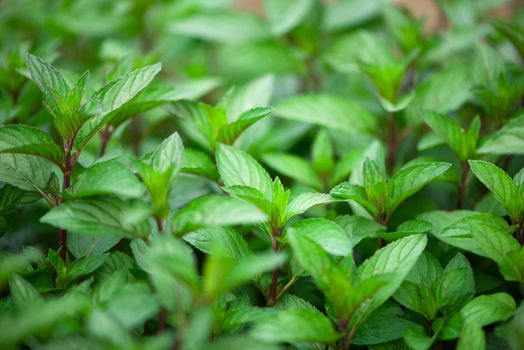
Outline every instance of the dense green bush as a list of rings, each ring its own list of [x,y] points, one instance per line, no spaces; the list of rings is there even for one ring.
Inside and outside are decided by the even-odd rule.
[[[230,0],[124,1],[10,0],[0,3],[0,153],[0,348],[62,349],[400,349],[524,349],[524,109],[524,11],[515,9],[510,20],[495,20],[492,13],[504,0],[439,0],[450,24],[435,34],[424,33],[424,23],[386,0],[341,0],[328,6],[317,0],[265,0],[263,16],[235,10]]]

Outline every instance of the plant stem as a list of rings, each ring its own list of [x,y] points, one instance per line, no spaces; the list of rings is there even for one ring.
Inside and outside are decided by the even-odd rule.
[[[464,160],[461,164],[461,177],[459,181],[457,191],[456,208],[458,209],[462,209],[464,204],[464,198],[465,192],[467,185],[467,180],[469,169],[468,163]]]
[[[273,306],[277,299],[278,276],[279,272],[279,268],[274,268],[272,272],[272,277],[270,289],[268,295],[267,302],[267,306]],[[279,252],[280,248],[277,238],[282,234],[282,229],[273,229],[271,237],[272,244],[272,248],[275,253]]]
[[[161,309],[158,316],[158,320],[157,333],[159,334],[164,332],[166,327],[167,314],[167,310],[165,308],[161,308]]]
[[[100,158],[101,157],[105,154],[107,147],[107,146],[112,135],[111,129],[109,124],[106,124],[100,133],[101,140],[101,144],[99,154]]]
[[[65,140],[64,143],[65,158],[63,172],[63,191],[69,189],[71,181],[71,177],[74,165],[74,162],[71,155],[71,151],[73,143],[73,140]],[[66,261],[67,255],[67,231],[61,228],[58,233],[58,252],[63,261]]]
[[[158,319],[157,333],[159,334],[165,331],[166,326],[167,314],[167,310],[163,307],[159,310]],[[163,221],[161,218],[155,218],[155,219],[159,233],[162,234],[164,230]]]
[[[156,223],[157,227],[159,233],[163,233],[164,229],[164,227],[163,220],[159,218],[155,218]]]
[[[278,301],[291,286],[297,281],[299,277],[298,276],[294,276],[282,289],[278,294],[275,301]]]
[[[397,143],[398,142],[397,137],[396,127],[395,112],[388,112],[388,130],[387,141],[388,153],[386,161],[386,166],[389,174],[393,173],[394,166],[396,161]]]
[[[348,324],[348,321],[344,319],[338,322],[337,329],[340,334],[341,332],[341,339],[339,345],[339,349],[344,350],[348,350],[350,345],[349,338],[346,336]]]

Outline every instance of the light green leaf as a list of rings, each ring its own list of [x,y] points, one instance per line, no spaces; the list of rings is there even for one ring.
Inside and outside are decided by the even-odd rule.
[[[281,152],[274,152],[262,155],[262,161],[275,170],[284,175],[300,183],[318,190],[322,189],[322,183],[316,174],[311,164],[305,160],[295,155]]]
[[[426,213],[419,217],[429,221],[443,219],[442,227],[438,227],[434,226],[432,233],[436,237],[450,245],[469,251],[481,256],[486,256],[486,253],[473,237],[472,232],[479,230],[487,230],[488,232],[504,230],[508,230],[507,223],[502,219],[491,214],[462,211],[453,213],[441,212]]]
[[[516,309],[516,304],[514,299],[507,293],[497,293],[488,295],[482,295],[475,298],[463,307],[460,311],[447,321],[442,330],[441,338],[446,340],[457,338],[463,325],[472,322],[477,324],[481,327],[489,325],[493,323],[507,320],[513,315]]]
[[[327,317],[318,311],[302,309],[289,309],[280,311],[272,312],[255,322],[250,332],[251,336],[262,341],[269,342],[308,343],[330,343],[335,341],[339,338],[339,334],[335,331],[331,322]]]
[[[78,198],[91,196],[115,194],[123,197],[134,198],[141,196],[144,191],[143,186],[135,175],[126,166],[115,160],[110,160],[104,162],[98,163],[88,168],[75,179],[73,185],[70,190],[64,193],[69,198]]]
[[[355,276],[355,281],[360,281],[367,280],[374,277],[385,275],[390,275],[391,279],[384,287],[380,289],[376,295],[360,309],[364,315],[368,315],[386,301],[390,296],[394,294],[413,267],[426,246],[427,242],[427,237],[422,234],[417,234],[400,239],[389,244],[387,246],[376,251],[374,255],[365,261],[358,269]]]
[[[171,178],[173,178],[181,167],[183,163],[184,148],[180,136],[175,132],[163,141],[150,156],[151,164],[156,172],[161,173],[168,171],[171,173]]]
[[[241,114],[237,120],[221,127],[218,133],[217,142],[219,142],[230,145],[234,143],[237,138],[248,128],[255,123],[273,112],[272,108],[263,107],[259,107],[247,111]]]
[[[237,148],[221,144],[217,145],[216,159],[218,168],[221,178],[226,186],[246,186],[254,188],[261,192],[268,201],[272,201],[273,184],[269,175],[261,165],[247,153]]]
[[[213,252],[212,247],[214,242],[220,242],[223,246],[223,252],[228,254],[229,257],[239,259],[246,257],[253,254],[246,240],[237,232],[233,229],[228,227],[204,227],[183,236],[184,240],[204,253],[209,254]]]
[[[95,134],[115,116],[113,112],[118,110],[131,100],[151,82],[161,69],[161,63],[156,64],[144,67],[123,75],[111,81],[105,85],[92,96],[85,108],[88,113],[96,116],[86,123],[81,129],[75,143],[78,149],[82,149]]]
[[[9,287],[10,293],[12,300],[17,307],[22,307],[33,302],[38,302],[43,300],[42,296],[39,293],[31,283],[17,274],[13,274],[9,280]]]
[[[300,264],[313,278],[319,289],[323,292],[333,305],[335,312],[339,315],[349,316],[351,309],[354,305],[350,305],[349,294],[353,287],[349,280],[348,276],[342,268],[336,265],[334,261],[321,246],[310,238],[297,231],[291,229],[286,233],[294,255],[298,260]]]
[[[458,253],[447,265],[442,275],[433,285],[433,290],[438,308],[446,315],[459,309],[466,303],[472,299],[475,293],[475,283],[472,269],[467,259],[462,254]]]
[[[236,44],[266,39],[270,36],[270,32],[264,22],[254,15],[245,12],[223,11],[215,10],[211,12],[196,13],[184,18],[176,18],[173,23],[169,24],[168,28],[170,32],[185,35],[190,37],[230,44],[231,43]]]
[[[438,311],[438,306],[430,287],[423,285],[417,285],[408,281],[404,281],[400,288],[395,292],[394,299],[400,304],[410,309],[423,315],[426,319],[431,320],[435,319]]]
[[[297,215],[301,214],[307,210],[315,206],[327,204],[332,203],[338,200],[332,196],[328,194],[312,192],[307,192],[296,196],[289,203],[286,209],[286,212],[284,220],[286,222],[293,217]]]
[[[495,199],[501,203],[506,209],[510,217],[514,220],[519,220],[524,212],[524,198],[521,192],[511,177],[495,165],[486,161],[478,160],[470,160],[469,163],[472,171],[475,175],[493,194]]]
[[[63,166],[64,156],[64,150],[56,144],[47,134],[36,128],[27,125],[17,124],[12,125],[6,125],[0,126],[0,153],[24,154],[36,156],[49,160],[55,163],[59,166]]]
[[[386,206],[386,212],[390,214],[394,211],[399,204],[422,188],[424,186],[443,173],[452,165],[448,163],[436,162],[424,163],[417,164],[403,168],[392,177],[389,183],[389,199]]]
[[[524,114],[518,117],[510,119],[510,121],[500,129],[487,137],[478,150],[479,153],[486,154],[495,154],[499,155],[516,154],[524,154]]]
[[[238,260],[233,258],[227,252],[226,255],[220,253],[222,243],[218,243],[218,253],[212,253],[207,259],[204,265],[204,272],[203,285],[205,293],[213,300],[226,292],[231,291],[239,286],[257,278],[263,273],[279,267],[285,262],[286,258],[285,254],[276,254],[272,252],[253,255],[252,254]]]
[[[368,199],[365,190],[362,186],[349,184],[349,182],[345,182],[338,185],[334,188],[330,192],[334,197],[354,201],[360,205],[364,208],[374,217],[376,217],[378,213],[377,209]]]
[[[39,220],[40,221],[62,229],[85,235],[113,235],[129,237],[140,235],[144,228],[131,225],[127,222],[126,217],[130,204],[116,198],[99,198],[95,199],[83,199],[67,201],[58,206],[53,208]]]
[[[264,0],[264,5],[272,32],[277,35],[281,35],[287,33],[303,21],[314,5],[314,0]]]
[[[370,238],[374,238],[378,237],[378,232],[385,231],[385,227],[381,225],[375,221],[361,216],[355,215],[343,215],[335,218],[335,222],[344,229],[349,238],[352,243],[352,246],[356,246],[362,239]]]
[[[3,312],[0,318],[0,327],[3,329],[10,329],[0,339],[0,347],[5,348],[11,348],[16,347],[16,344],[24,340],[32,338],[40,334],[45,334],[46,330],[49,329],[68,318],[89,310],[89,301],[83,294],[77,293],[75,294],[69,294],[60,298],[56,298],[43,302],[38,301],[30,303],[26,303],[21,309],[15,311]]]
[[[3,287],[5,282],[15,273],[23,273],[21,272],[31,271],[31,264],[39,262],[43,259],[43,254],[37,248],[27,247],[20,252],[16,254],[7,253],[0,255],[0,286]]]
[[[508,230],[504,230],[481,224],[473,228],[470,233],[476,242],[481,248],[485,256],[495,261],[499,267],[501,273],[506,280],[524,282],[524,270],[522,262],[521,247],[518,241],[512,237]]]
[[[400,307],[393,303],[386,302],[386,303],[373,312],[365,322],[358,326],[351,344],[360,345],[380,344],[402,338],[403,333],[406,329],[415,325],[415,323],[401,317],[404,313]],[[380,332],[376,331],[380,328]]]
[[[485,350],[486,344],[485,335],[480,325],[474,322],[466,322],[462,327],[460,334],[459,340],[457,344],[457,350]]]
[[[44,97],[44,103],[53,116],[55,124],[61,136],[65,139],[70,140],[75,134],[83,123],[88,119],[88,115],[84,113],[80,106],[84,88],[88,76],[87,72],[82,76],[74,89],[70,89],[62,75],[52,65],[33,55],[26,53],[25,57],[27,66],[31,76],[42,92]]]
[[[29,155],[15,154],[0,154],[0,180],[14,186],[27,191],[36,191],[42,194],[48,193],[47,185],[53,185],[53,179],[57,179],[56,175],[61,173],[59,168],[53,163],[45,159]],[[56,184],[58,187],[58,180]]]
[[[302,220],[293,225],[291,229],[295,231],[299,235],[304,235],[319,245],[327,252],[336,256],[347,256],[352,254],[352,246],[350,241],[343,229],[335,223],[326,219],[314,218]]]
[[[278,104],[276,114],[281,117],[302,122],[315,124],[329,128],[355,133],[364,130],[371,130],[375,123],[375,118],[359,105],[351,101],[339,96],[324,94],[312,94],[292,97],[284,100]]]
[[[260,223],[266,221],[266,216],[258,209],[245,201],[230,197],[215,195],[208,195],[197,199],[193,201],[187,206],[176,213],[173,218],[172,223],[173,230],[176,235],[181,235],[205,226],[212,226],[250,224]]]
[[[235,80],[244,80],[248,78],[256,78],[264,75],[271,74],[276,76],[295,75],[304,74],[306,70],[304,63],[298,54],[288,46],[281,42],[275,41],[263,41],[238,45],[223,45],[218,52],[218,64],[222,72],[225,76]],[[252,62],[257,62],[256,66]],[[260,57],[264,57],[263,61]]]
[[[425,122],[432,128],[434,132],[446,142],[458,156],[460,160],[464,162],[469,158],[472,158],[475,154],[480,122],[477,117],[472,123],[472,135],[469,131],[467,132],[460,126],[458,122],[444,115],[430,111],[425,111],[423,114]]]
[[[228,122],[232,122],[237,121],[241,115],[249,111],[258,107],[270,105],[271,98],[273,93],[275,78],[270,75],[264,75],[252,80],[247,83],[240,86],[236,86],[227,92],[225,96],[220,100],[220,105],[226,109]]]
[[[415,121],[419,121],[420,110],[431,110],[445,114],[455,110],[462,105],[470,98],[472,82],[469,76],[469,71],[464,65],[451,65],[431,75],[417,86],[415,98],[405,111],[409,120]]]
[[[181,169],[181,172],[186,173],[193,174],[206,177],[212,179],[218,179],[218,171],[210,156],[203,152],[193,149],[184,148],[184,162]]]

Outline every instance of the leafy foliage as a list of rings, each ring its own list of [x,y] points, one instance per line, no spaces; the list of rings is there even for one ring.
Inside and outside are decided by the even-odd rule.
[[[524,349],[524,99],[524,7],[513,1],[434,1],[440,18],[435,25],[392,0],[263,0],[244,2],[225,0],[153,1],[37,0],[4,2],[0,16],[0,161],[0,348],[195,350],[240,349],[420,350],[437,349]]]

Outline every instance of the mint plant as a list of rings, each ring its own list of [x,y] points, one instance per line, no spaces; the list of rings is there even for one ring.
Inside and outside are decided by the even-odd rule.
[[[232,1],[95,1],[36,0],[4,3],[0,12],[0,158],[0,349],[148,349],[207,350],[230,349],[422,350],[439,349],[523,349],[524,285],[524,54],[523,7],[512,3],[510,13],[499,8],[505,1],[436,1],[441,20],[433,22],[414,15],[410,8],[385,1],[260,0],[250,2],[251,10]]]

